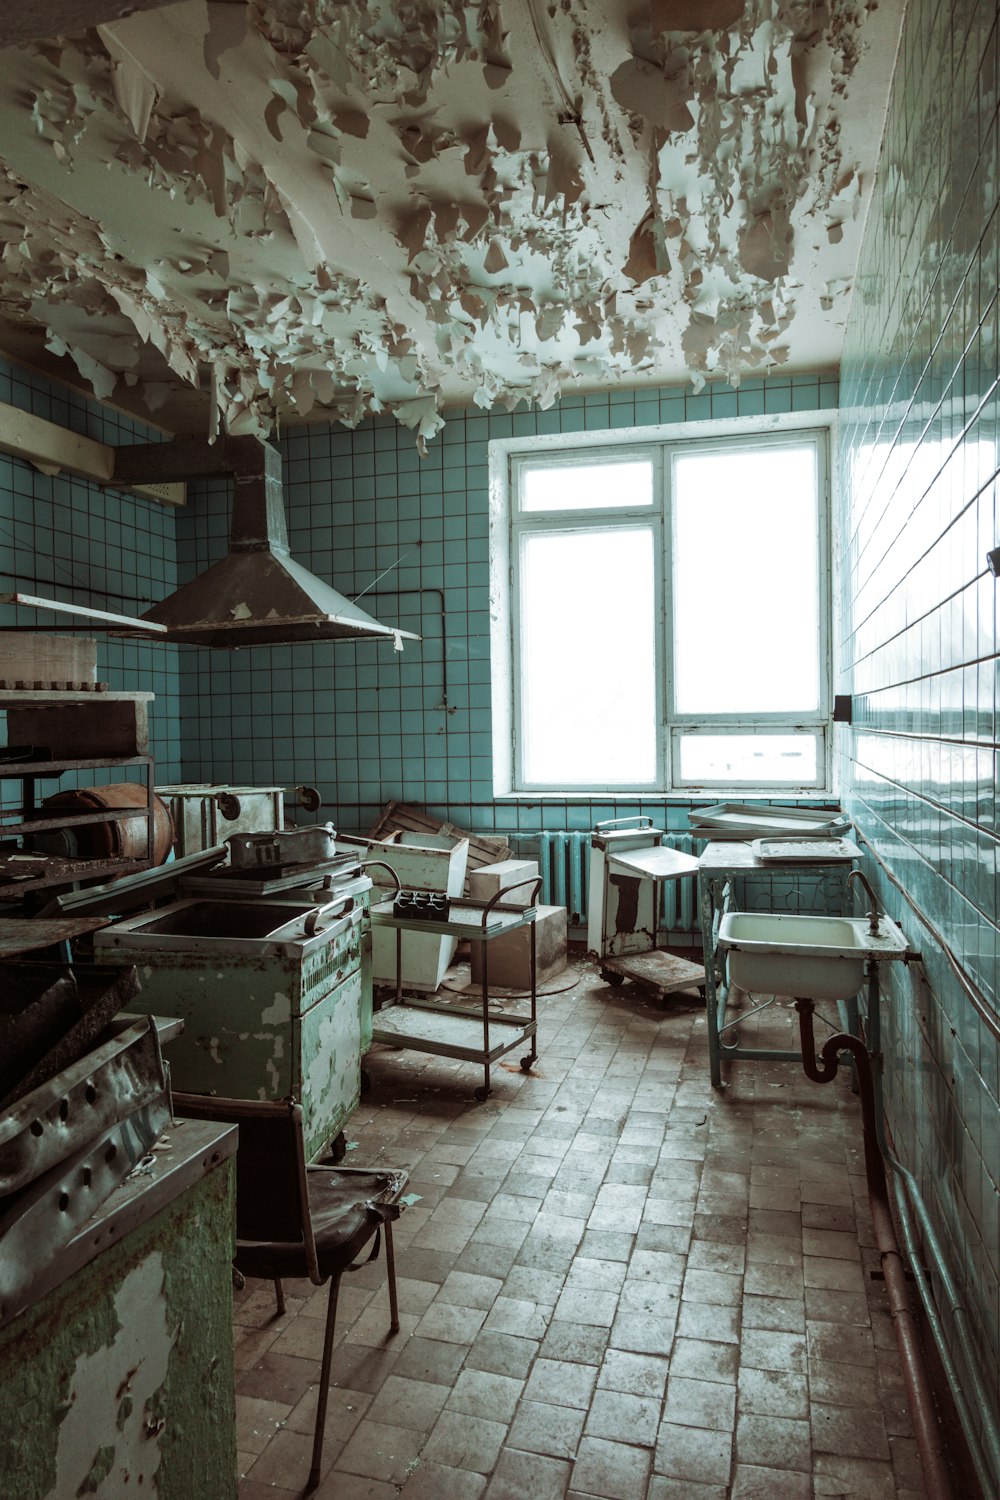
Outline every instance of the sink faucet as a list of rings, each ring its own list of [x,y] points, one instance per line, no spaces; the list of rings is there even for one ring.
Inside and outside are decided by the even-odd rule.
[[[848,888],[855,879],[861,883],[868,895],[870,901],[869,930],[872,935],[878,935],[879,929],[879,913],[876,895],[868,879],[861,870],[854,870],[848,876],[847,880]]]

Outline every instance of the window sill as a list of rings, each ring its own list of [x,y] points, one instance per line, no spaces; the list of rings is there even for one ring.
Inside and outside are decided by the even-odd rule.
[[[831,789],[813,789],[806,791],[784,791],[780,789],[750,790],[743,788],[711,788],[667,792],[608,790],[596,789],[585,791],[516,791],[493,794],[495,803],[523,802],[536,803],[554,802],[591,803],[611,803],[711,804],[723,801],[774,803],[818,803],[839,808],[839,799]]]

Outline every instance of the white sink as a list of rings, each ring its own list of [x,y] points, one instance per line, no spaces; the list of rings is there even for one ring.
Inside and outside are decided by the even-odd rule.
[[[835,1000],[853,998],[863,985],[865,959],[903,959],[909,944],[900,928],[885,915],[879,918],[878,934],[871,934],[869,918],[730,911],[721,919],[718,946],[727,950],[730,981],[746,990],[805,998]]]

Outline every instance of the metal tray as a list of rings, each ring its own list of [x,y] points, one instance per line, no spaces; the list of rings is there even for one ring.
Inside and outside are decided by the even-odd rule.
[[[812,864],[825,861],[834,862],[849,862],[862,857],[862,850],[852,841],[842,837],[827,837],[783,836],[754,839],[751,844],[754,855],[763,862],[793,864],[797,863]]]
[[[326,824],[295,829],[235,834],[226,839],[230,852],[230,862],[233,870],[252,869],[275,866],[281,869],[291,865],[312,864],[333,859],[337,853],[334,825]]]
[[[815,838],[837,836],[849,830],[851,822],[844,813],[815,809],[732,803],[724,803],[689,812],[689,820],[692,834],[710,837],[714,840],[727,837],[745,840],[749,837],[786,834],[807,835]]]

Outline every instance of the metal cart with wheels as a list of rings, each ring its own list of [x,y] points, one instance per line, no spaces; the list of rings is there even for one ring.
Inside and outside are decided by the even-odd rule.
[[[461,898],[450,900],[447,920],[399,915],[392,900],[372,908],[372,925],[390,927],[396,930],[397,949],[395,1001],[374,1014],[373,1041],[401,1049],[409,1049],[476,1063],[484,1068],[484,1083],[474,1091],[476,1099],[483,1102],[491,1093],[491,1067],[499,1058],[529,1041],[530,1049],[520,1060],[521,1070],[528,1072],[537,1057],[536,948],[535,924],[540,878],[520,883],[532,887],[527,904],[516,904],[509,899],[520,886],[503,889],[487,902]],[[475,1010],[425,998],[404,998],[400,951],[404,930],[461,937],[482,947],[481,1006]],[[491,1010],[489,1002],[489,942],[524,925],[530,927],[530,1013],[526,1016]]]
[[[596,823],[592,836],[588,909],[588,949],[599,959],[601,979],[615,987],[630,979],[659,997],[691,988],[704,989],[706,979],[704,967],[656,946],[661,882],[697,875],[699,865],[697,858],[663,845],[664,830],[655,828],[647,814]]]

